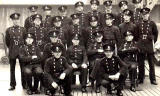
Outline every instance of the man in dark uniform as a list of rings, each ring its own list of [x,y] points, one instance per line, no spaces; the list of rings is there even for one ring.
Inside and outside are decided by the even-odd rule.
[[[116,19],[116,13],[115,15],[112,11],[112,1],[110,0],[106,0],[108,1],[104,1],[103,5],[105,6],[105,12],[102,13],[101,18],[101,22],[102,26],[105,26],[106,23],[104,19],[107,13],[109,13],[113,14],[114,18]],[[117,24],[116,23],[115,21],[117,20],[115,20],[114,19],[113,25]]]
[[[123,34],[125,38],[125,40],[124,45],[123,43],[119,49],[118,53],[119,55],[122,59],[127,65],[129,73],[129,77],[131,82],[131,85],[130,90],[134,92],[136,91],[136,87],[137,73],[137,65],[138,67],[137,59],[137,55],[139,51],[138,46],[137,48],[137,43],[135,42],[133,32],[129,30]]]
[[[101,23],[101,12],[98,11],[98,10],[100,3],[98,0],[91,0],[90,2],[91,6],[91,10],[93,11],[89,12],[88,13],[89,18],[92,16],[97,16],[98,18],[98,22]]]
[[[142,16],[140,12],[142,5],[142,0],[132,0],[132,4],[133,3],[135,7],[133,15],[133,19],[132,17],[133,21],[133,23],[137,24],[138,26],[139,22],[140,20],[141,22]]]
[[[22,44],[23,46],[24,41],[23,43],[24,40],[23,37],[26,32],[25,28],[18,25],[19,19],[20,18],[20,14],[18,13],[14,13],[10,15],[10,17],[12,20],[14,25],[13,26],[8,28],[6,31],[5,40],[6,44],[9,49],[9,55],[10,71],[10,86],[11,86],[9,90],[14,90],[16,85],[15,75],[15,71],[16,59],[20,58],[19,57],[19,49]],[[22,86],[24,89],[26,85],[23,72],[22,71],[23,63],[19,60],[20,61],[21,75]]]
[[[33,25],[30,29],[29,27],[28,33],[33,33],[35,35],[35,39],[36,45],[40,47],[40,48],[42,52],[44,48],[44,44],[49,41],[47,40],[46,35],[47,37],[47,29],[46,28],[42,26],[42,16],[39,14],[37,14],[33,16],[33,20],[34,26]]]
[[[99,78],[103,79],[102,80],[102,82],[101,82],[103,86],[107,88],[107,92],[108,94],[112,94],[112,89],[115,89],[113,88],[112,88],[112,84],[115,88],[116,91],[117,89],[117,96],[123,96],[122,92],[121,91],[123,88],[123,83],[125,79],[124,76],[125,74],[126,64],[117,56],[112,55],[114,54],[114,47],[109,45],[105,45],[104,48],[105,57],[102,59],[101,60],[99,64],[100,64],[99,70],[102,70],[97,72],[99,72]]]
[[[136,38],[137,40],[137,30],[136,26],[131,20],[131,19],[133,12],[131,10],[127,9],[123,11],[124,17],[123,15],[124,21],[123,23],[119,25],[119,28],[121,33],[122,39],[121,37],[122,41],[121,39],[121,44],[123,44],[125,40],[125,38],[123,34],[129,30],[131,30],[133,32],[134,38],[137,42]]]
[[[25,21],[24,26],[26,29],[27,32],[28,30],[28,29],[34,25],[33,22],[33,17],[36,13],[37,15],[37,12],[38,6],[29,6],[28,8],[30,12],[31,15],[28,17],[27,18]]]
[[[105,19],[105,21],[106,23],[102,30],[103,31],[103,35],[104,37],[103,38],[103,42],[106,44],[116,45],[118,48],[120,45],[121,35],[118,27],[113,25],[113,22],[114,18],[113,14],[110,13],[106,14]]]
[[[50,30],[50,31],[53,30],[57,30],[59,33],[58,37],[61,42],[65,45],[65,48],[67,46],[68,34],[68,27],[69,29],[68,25],[66,25],[62,24],[62,20],[61,16],[56,16],[54,17],[52,22],[53,26]]]
[[[78,43],[80,43],[80,39],[79,35],[80,36],[79,34],[75,34],[72,38],[72,41],[73,45],[68,48],[67,53],[68,60],[69,64],[73,67],[73,72],[79,70],[81,73],[80,79],[82,86],[82,92],[87,92],[86,88],[87,78],[87,73],[88,73],[87,69],[88,71],[87,66],[87,59],[86,52],[84,46],[82,46]]]
[[[84,36],[85,40],[85,45],[87,49],[91,44],[93,44],[95,42],[95,38],[93,34],[93,33],[97,32],[101,30],[101,26],[99,25],[98,18],[97,16],[92,16],[89,18],[89,22],[90,24],[89,25],[85,30]]]
[[[86,13],[84,13],[84,3],[80,1],[76,3],[75,4],[75,12],[79,17],[80,21],[80,25],[85,28],[86,27],[88,26],[88,17]]]
[[[71,93],[71,82],[69,73],[70,74],[72,70],[72,67],[67,63],[67,59],[66,58],[62,56],[62,49],[63,51],[62,47],[56,45],[52,47],[51,50],[53,56],[47,59],[45,63],[44,72],[46,79],[46,84],[45,82],[46,87],[50,90],[51,94],[51,95],[48,96],[55,96],[55,94],[56,90],[59,85],[63,85],[61,86],[63,87],[65,96],[72,96]]]
[[[60,17],[61,15],[62,20],[62,24],[65,25],[70,25],[71,23],[71,19],[66,15],[68,14],[67,9],[68,9],[67,6],[63,5],[63,6],[58,7],[58,13]]]
[[[124,21],[124,19],[123,15],[124,17],[123,12],[125,9],[128,9],[128,2],[125,0],[119,2],[119,7],[121,10],[119,14],[118,13],[117,17],[116,21],[117,20],[116,22],[118,27],[121,23],[125,22]]]
[[[138,46],[140,50],[140,53],[138,55],[139,70],[138,81],[139,83],[143,83],[145,74],[145,71],[144,64],[145,66],[144,61],[146,56],[149,64],[149,75],[151,84],[157,85],[156,80],[155,74],[155,70],[153,61],[154,55],[153,44],[157,41],[158,33],[157,27],[154,21],[152,21],[149,17],[150,13],[150,9],[146,7],[145,6],[142,10],[141,8],[141,12],[143,20],[142,19],[138,27],[139,32],[138,35],[139,36],[138,41]]]
[[[26,34],[24,38],[25,40],[24,39],[25,44],[20,47],[21,48],[19,53],[19,57],[21,60],[25,65],[24,64],[24,68],[23,72],[24,71],[27,84],[28,88],[27,93],[28,95],[32,95],[34,91],[36,94],[38,91],[38,83],[40,82],[38,82],[42,76],[43,71],[41,65],[41,61],[43,60],[42,57],[41,53],[40,48],[35,45],[35,36],[32,34]],[[33,80],[35,81],[34,84],[34,88],[32,85],[32,76],[36,78],[37,81]]]
[[[52,7],[48,5],[46,5],[42,7],[43,10],[45,15],[44,20],[42,22],[43,27],[49,30],[52,26],[51,27],[52,21],[52,17],[51,13],[52,11]]]
[[[84,46],[84,42],[85,42],[83,35],[84,35],[84,30],[82,26],[80,24],[80,20],[78,15],[76,14],[72,14],[71,16],[72,20],[72,23],[69,27],[69,29],[68,33],[69,31],[68,36],[72,36],[71,37],[75,35],[75,34],[79,34],[81,38],[80,39],[80,45]],[[72,45],[72,38],[68,38],[68,46]]]
[[[101,31],[96,32],[94,33],[95,41],[95,42],[90,45],[87,51],[88,57],[90,57],[90,63],[91,63],[89,67],[89,72],[91,75],[92,70],[96,67],[95,64],[96,62],[104,57],[104,53],[103,46],[104,45],[102,41],[103,37],[103,35]],[[100,81],[98,77],[98,79],[96,78],[95,77],[96,81],[96,93],[100,93],[101,89],[100,91]],[[91,81],[93,85],[93,83],[95,82]],[[94,87],[94,86],[95,85],[91,86]]]

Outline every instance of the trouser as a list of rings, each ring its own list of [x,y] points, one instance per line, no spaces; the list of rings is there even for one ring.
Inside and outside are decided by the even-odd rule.
[[[10,58],[9,57],[10,69],[10,86],[16,86],[15,72],[16,60],[17,58],[12,59]],[[23,89],[26,85],[26,83],[24,73],[23,71],[24,63],[23,64],[20,60],[19,64],[20,63],[21,77],[21,81]]]
[[[112,80],[108,78],[102,78],[102,79],[101,83],[103,87],[104,86],[106,89],[107,87],[107,91],[112,91],[112,89],[119,91],[121,91],[123,89],[123,85],[125,80],[126,75],[120,75],[119,79],[117,80]],[[114,87],[113,89],[111,85],[112,85],[113,83]]]
[[[43,71],[40,64],[36,64],[32,65],[27,65],[24,67],[24,71],[26,78],[27,83],[29,90],[36,91],[38,87],[39,81],[40,81],[42,77]],[[32,75],[34,78],[34,85],[32,88]]]
[[[138,56],[138,64],[139,62],[138,67],[139,72],[138,77],[139,80],[143,81],[145,77],[144,78],[145,74],[145,64],[144,60],[145,62],[145,58],[147,55],[147,59],[149,64],[149,75],[150,81],[152,81],[156,80],[155,75],[155,67],[153,62],[154,54],[150,53],[152,54],[146,53],[148,54],[143,53],[139,53]]]
[[[82,68],[81,66],[77,69],[73,69],[72,74],[73,81],[71,82],[73,83],[74,80],[75,82],[74,73],[76,71],[80,71],[81,75],[80,73],[80,80],[82,87],[86,87],[87,82],[87,78],[88,70],[87,68]]]
[[[58,85],[62,85],[64,92],[65,95],[69,95],[71,92],[71,81],[69,76],[66,76],[64,80],[61,80],[56,78],[56,81],[54,77],[53,81],[54,79],[55,81]],[[55,94],[56,90],[49,82],[46,82],[47,87],[46,85],[47,89],[49,89],[51,93],[51,94]]]

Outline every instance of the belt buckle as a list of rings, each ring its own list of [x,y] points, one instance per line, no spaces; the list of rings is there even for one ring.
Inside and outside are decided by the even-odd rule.
[[[145,39],[143,40],[147,39],[147,35],[142,35],[142,39]]]
[[[40,39],[38,42],[38,45],[42,45],[42,41]]]
[[[17,44],[18,46],[18,41],[14,41],[16,46]]]

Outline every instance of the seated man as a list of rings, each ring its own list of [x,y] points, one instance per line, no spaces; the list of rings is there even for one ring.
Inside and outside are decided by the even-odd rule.
[[[137,61],[137,57],[138,51],[139,51],[135,41],[134,39],[133,32],[128,30],[128,31],[124,33],[125,41],[125,43],[121,45],[120,49],[119,47],[119,52],[118,52],[120,57],[122,58],[127,65],[129,71],[129,75],[131,83],[131,85],[130,90],[134,92],[136,91],[136,86],[137,72],[137,68],[138,64]]]
[[[124,76],[123,78],[125,72],[126,66],[126,64],[117,56],[112,55],[114,54],[114,47],[110,45],[104,45],[103,49],[104,48],[105,57],[100,61],[100,67],[99,67],[101,71],[97,71],[99,72],[99,75],[102,81],[101,84],[105,87],[107,88],[107,92],[108,94],[112,94],[112,92],[111,88],[114,89],[110,86],[113,84],[114,85],[116,90],[117,90],[117,96],[123,96],[122,92],[121,91],[123,88],[123,83],[125,79]]]
[[[71,93],[71,84],[70,80],[71,82],[69,75],[70,77],[69,73],[70,74],[72,70],[72,67],[69,65],[68,64],[66,58],[62,56],[62,52],[63,48],[60,46],[53,46],[51,49],[52,53],[52,57],[48,58],[45,63],[44,70],[44,74],[46,81],[45,79],[46,83],[45,84],[47,88],[48,88],[51,94],[51,96],[55,96],[55,94],[56,90],[59,85],[62,85],[64,92],[65,96],[72,96]]]
[[[37,93],[38,83],[42,75],[43,71],[41,65],[42,56],[40,52],[41,52],[38,46],[37,48],[34,43],[35,43],[35,38],[33,34],[26,34],[25,38],[25,42],[24,40],[25,43],[22,47],[21,45],[20,54],[19,52],[20,59],[23,63],[24,61],[25,66],[24,64],[24,73],[25,75],[28,88],[27,92],[29,95],[33,94],[33,92]],[[33,79],[38,81],[34,81],[34,88],[32,85],[32,75],[35,78],[37,79]]]
[[[77,71],[77,70],[81,72],[81,76],[80,77],[82,78],[80,78],[82,86],[82,92],[86,92],[87,90],[86,91],[87,76],[87,72],[88,74],[87,69],[88,71],[87,66],[87,58],[85,48],[81,45],[80,44],[80,39],[79,35],[80,36],[79,34],[74,34],[76,35],[73,35],[72,41],[73,45],[70,46],[67,51],[67,55],[69,64],[73,67],[73,71]]]

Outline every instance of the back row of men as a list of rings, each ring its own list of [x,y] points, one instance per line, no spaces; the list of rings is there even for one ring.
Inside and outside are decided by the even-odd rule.
[[[29,9],[33,14],[26,19],[24,27],[20,27],[17,22],[20,17],[20,13],[14,13],[10,15],[14,25],[6,30],[6,37],[5,35],[6,44],[9,49],[9,57],[10,69],[11,75],[10,90],[14,90],[16,85],[15,74],[15,69],[16,59],[18,58],[20,62],[22,82],[23,89],[28,85],[28,94],[31,94],[37,91],[39,79],[44,70],[45,75],[42,77],[47,78],[48,82],[43,85],[48,84],[47,87],[53,95],[58,84],[62,84],[64,88],[65,95],[69,95],[71,91],[70,87],[67,87],[70,85],[69,78],[65,76],[70,73],[73,68],[73,71],[78,70],[77,69],[81,71],[82,78],[82,92],[87,92],[86,87],[88,70],[87,67],[89,68],[90,80],[92,83],[96,79],[96,92],[100,92],[100,87],[102,79],[108,80],[113,83],[117,80],[119,84],[117,88],[117,95],[122,96],[122,87],[126,78],[125,70],[126,66],[129,71],[130,75],[131,83],[131,90],[134,91],[136,90],[136,79],[137,66],[139,71],[137,83],[143,83],[145,74],[144,67],[144,61],[146,55],[149,62],[150,72],[150,76],[151,84],[157,85],[155,76],[154,63],[153,65],[154,54],[153,45],[157,40],[158,32],[157,27],[154,21],[150,20],[150,9],[146,7],[140,9],[141,0],[132,0],[136,7],[134,12],[128,9],[128,1],[122,1],[118,4],[122,11],[120,14],[116,15],[112,12],[112,1],[108,0],[104,2],[105,8],[105,12],[103,13],[97,11],[99,4],[99,0],[91,0],[91,7],[92,11],[86,14],[82,11],[84,6],[83,2],[77,2],[75,5],[76,13],[72,14],[70,18],[66,16],[67,12],[67,6],[60,6],[58,9],[61,15],[52,17],[51,14],[52,6],[44,6],[43,9],[46,14],[44,21],[41,15],[37,13],[38,6],[30,6]],[[108,93],[111,93],[110,86],[106,86]],[[32,85],[32,76],[34,76],[34,88]],[[116,56],[112,56],[114,52],[117,55],[121,57]],[[56,78],[54,77],[60,77],[60,80]],[[118,64],[123,67],[117,66]],[[99,68],[103,70],[99,71]]]

